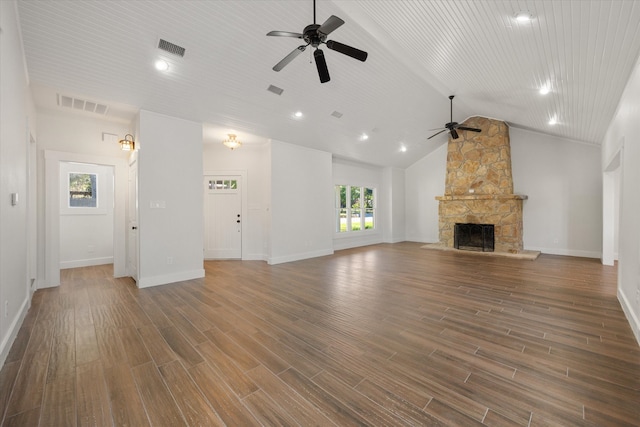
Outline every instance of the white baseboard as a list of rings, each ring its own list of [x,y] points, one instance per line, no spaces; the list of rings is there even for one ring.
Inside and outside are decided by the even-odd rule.
[[[60,269],[76,268],[94,266],[102,265],[107,264],[113,264],[113,256],[109,257],[93,258],[89,259],[77,260],[60,262]]]
[[[246,255],[243,255],[242,260],[251,261],[267,261],[268,259],[266,255],[262,254],[250,254]]]
[[[526,246],[525,249],[526,250],[538,251],[544,254],[580,257],[602,259],[602,252],[598,251],[591,251],[577,250],[558,248],[550,248],[534,247],[530,247]]]
[[[317,251],[300,253],[289,255],[272,258],[267,259],[268,264],[272,265],[289,262],[318,257],[323,256],[331,255],[335,252],[332,250],[321,250]]]
[[[631,327],[635,337],[640,346],[640,319],[633,310],[629,299],[627,299],[625,294],[618,288],[617,296],[623,310]]]
[[[0,367],[3,367],[12,345],[23,322],[29,307],[30,306],[28,297],[23,302],[20,308],[13,321],[10,325],[6,335],[0,343]]]
[[[137,284],[139,288],[143,288],[161,285],[183,281],[201,278],[205,277],[205,269],[197,269],[197,270],[178,272],[169,274],[150,277],[138,277]]]

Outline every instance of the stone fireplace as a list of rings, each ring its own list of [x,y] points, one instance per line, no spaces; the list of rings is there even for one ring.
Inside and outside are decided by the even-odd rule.
[[[513,194],[513,184],[511,162],[509,131],[506,122],[480,117],[471,117],[463,125],[483,129],[480,133],[460,131],[459,138],[454,140],[450,138],[448,143],[445,194],[436,198],[439,202],[439,239],[441,245],[454,248],[454,230],[456,224],[492,224],[494,229],[494,252],[517,253],[523,252],[523,202],[528,196]]]

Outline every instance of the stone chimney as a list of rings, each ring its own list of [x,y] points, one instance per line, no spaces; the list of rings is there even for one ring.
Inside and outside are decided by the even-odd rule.
[[[459,138],[454,140],[450,138],[448,143],[445,194],[436,198],[439,202],[439,243],[450,248],[454,246],[454,227],[456,223],[494,224],[495,252],[519,253],[523,251],[523,202],[527,196],[513,194],[513,184],[511,162],[509,131],[506,122],[480,117],[473,117],[464,122],[465,126],[482,129],[481,133],[459,131]]]

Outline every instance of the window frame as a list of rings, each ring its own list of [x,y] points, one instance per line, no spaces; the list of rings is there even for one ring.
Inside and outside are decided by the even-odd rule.
[[[377,232],[377,188],[373,186],[342,184],[334,184],[335,203],[334,204],[334,218],[336,222],[336,226],[333,233],[337,236],[353,236]],[[357,203],[351,199],[352,189],[358,189],[359,196]],[[367,212],[371,211],[371,217],[372,227],[367,228]],[[365,197],[368,189],[371,193],[371,204],[366,204]],[[359,216],[360,224],[358,228],[354,230],[353,219]],[[341,188],[345,188],[345,193],[344,208],[342,205]],[[343,213],[346,226],[342,232],[342,217]],[[354,211],[357,211],[358,216],[354,216]],[[360,205],[354,209],[355,204]]]

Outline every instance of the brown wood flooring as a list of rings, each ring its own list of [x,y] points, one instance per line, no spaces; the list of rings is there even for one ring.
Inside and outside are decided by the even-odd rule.
[[[416,243],[398,243],[339,251],[335,255],[273,266],[257,261],[206,261],[206,278],[139,290],[131,279],[113,279],[111,266],[64,270],[60,288],[38,290],[0,375],[0,418],[5,426],[146,426],[358,425],[625,426],[640,425],[640,349],[616,298],[616,268],[602,266],[598,260],[544,255],[535,261],[477,257],[470,254],[423,250]]]

